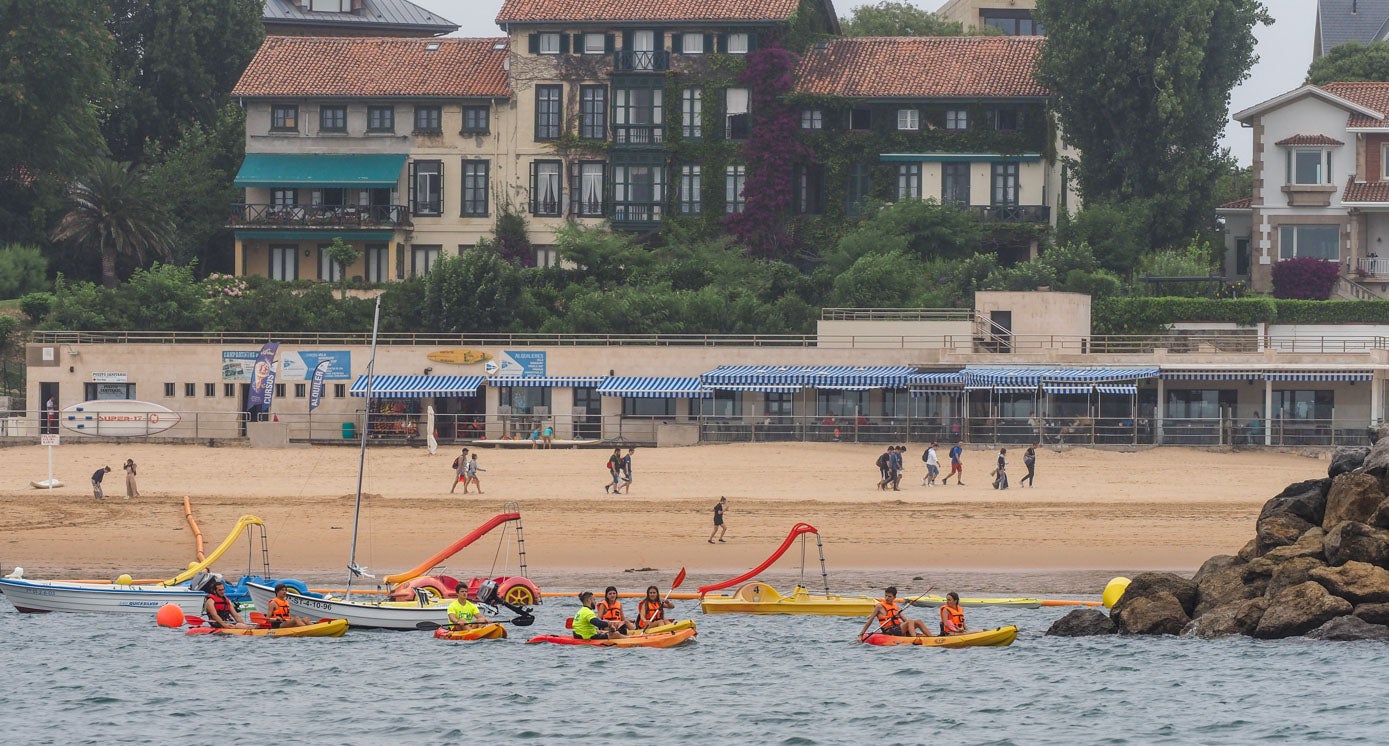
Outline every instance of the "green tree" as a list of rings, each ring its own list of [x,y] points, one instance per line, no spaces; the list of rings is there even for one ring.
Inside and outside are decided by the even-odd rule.
[[[151,197],[143,182],[140,171],[129,164],[100,159],[93,162],[86,175],[73,183],[68,191],[71,206],[53,231],[53,240],[72,242],[89,250],[95,248],[100,258],[102,283],[106,288],[114,288],[118,284],[117,257],[131,257],[143,264],[147,252],[162,257],[168,255],[170,228],[163,216],[163,212]]]
[[[849,18],[840,18],[842,33],[847,36],[957,36],[965,34],[961,23],[947,21],[930,12],[909,3],[885,0],[873,5],[863,5],[852,9]]]
[[[425,276],[424,321],[430,331],[454,333],[467,332],[493,332],[507,330],[515,316],[523,291],[523,280],[519,269],[505,260],[485,242],[480,242],[478,247],[459,256],[440,259]]]
[[[926,278],[920,261],[900,251],[893,251],[885,254],[870,254],[862,256],[847,270],[835,278],[830,300],[837,307],[908,307],[916,304],[925,287]]]
[[[239,191],[232,183],[244,155],[244,112],[235,104],[228,104],[221,109],[212,123],[190,125],[176,144],[166,149],[152,142],[148,145],[145,155],[145,182],[153,198],[161,205],[177,239],[171,258],[181,264],[197,262],[200,272],[233,272],[233,233],[226,226],[227,205],[239,201]]]
[[[1247,77],[1255,58],[1253,27],[1273,21],[1258,0],[1038,0],[1037,16],[1047,29],[1047,41],[1038,64],[1037,79],[1052,91],[1062,130],[1082,155],[1076,166],[1080,190],[1087,202],[1125,202],[1132,199],[1153,200],[1156,204],[1144,233],[1154,246],[1171,246],[1187,240],[1211,222],[1212,190],[1218,163],[1217,139],[1225,126],[1231,89]]]
[[[37,246],[13,244],[0,247],[0,299],[17,298],[29,292],[41,290],[46,283],[47,258]]]
[[[1334,82],[1389,82],[1389,42],[1380,41],[1367,44],[1353,42],[1337,45],[1322,57],[1313,61],[1308,69],[1307,82],[1318,86]]]
[[[42,242],[54,212],[61,209],[63,188],[71,174],[77,172],[80,164],[102,151],[96,105],[107,97],[110,84],[107,62],[112,45],[104,26],[106,3],[97,0],[10,0],[0,3],[0,129],[0,240],[14,242]]]
[[[347,270],[362,256],[360,251],[340,237],[335,237],[332,241],[323,251],[339,266],[339,285],[342,299],[346,300],[347,280]]]
[[[114,97],[101,125],[112,154],[119,160],[137,160],[143,156],[148,141],[163,147],[172,147],[185,129],[196,124],[210,124],[263,39],[262,0],[107,0],[111,10],[106,22],[116,47],[111,62]]]
[[[884,254],[899,250],[923,260],[937,257],[962,258],[974,253],[983,234],[980,226],[967,211],[928,200],[907,200],[883,207],[844,235],[835,247],[824,254],[826,270],[835,273],[845,271],[861,257],[870,254]]]

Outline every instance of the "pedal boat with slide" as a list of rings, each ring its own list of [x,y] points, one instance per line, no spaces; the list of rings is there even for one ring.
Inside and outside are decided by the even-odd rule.
[[[822,541],[818,530],[809,524],[802,522],[794,525],[781,545],[762,563],[748,572],[729,580],[698,588],[701,608],[704,613],[791,614],[838,616],[865,616],[872,613],[878,599],[868,596],[843,596],[830,594]],[[804,573],[805,540],[807,534],[815,534],[820,557],[822,576],[825,580],[825,594],[813,594],[803,585],[798,585],[790,595],[782,595],[765,582],[749,582],[783,556],[798,536],[802,543],[802,577]],[[743,583],[732,595],[713,595],[714,591],[722,590]]]

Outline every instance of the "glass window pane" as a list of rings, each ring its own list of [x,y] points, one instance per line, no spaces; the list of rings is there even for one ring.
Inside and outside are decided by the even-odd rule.
[[[1322,151],[1303,151],[1295,152],[1295,184],[1323,184],[1322,173]]]

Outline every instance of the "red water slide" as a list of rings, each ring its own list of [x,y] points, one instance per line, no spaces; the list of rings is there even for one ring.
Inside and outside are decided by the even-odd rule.
[[[818,530],[808,523],[800,522],[795,524],[786,538],[777,550],[758,566],[744,574],[729,580],[714,584],[699,587],[698,592],[702,596],[710,592],[721,590],[742,583],[755,577],[766,569],[782,556],[789,548],[797,536],[808,533],[818,534]]]
[[[392,584],[406,582],[422,575],[429,570],[452,556],[498,526],[508,522],[520,520],[520,514],[516,512],[510,512],[496,515],[488,521],[410,570],[402,573],[387,576],[383,579],[385,583]]]

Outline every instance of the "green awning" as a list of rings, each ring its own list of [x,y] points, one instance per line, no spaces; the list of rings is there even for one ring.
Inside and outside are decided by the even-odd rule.
[[[271,154],[255,153],[246,155],[234,182],[236,187],[314,187],[395,187],[399,181],[407,156],[403,154]]]

